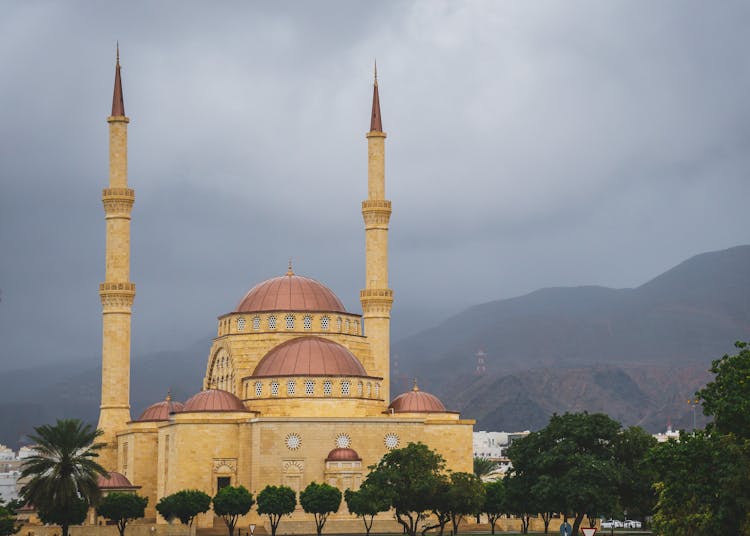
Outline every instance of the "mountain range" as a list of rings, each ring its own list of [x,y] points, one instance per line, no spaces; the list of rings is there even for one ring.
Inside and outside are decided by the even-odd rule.
[[[691,428],[693,415],[686,401],[710,378],[707,371],[711,360],[733,350],[733,341],[750,339],[750,246],[740,246],[725,250],[701,254],[691,258],[635,289],[613,289],[593,286],[542,289],[523,296],[475,305],[430,329],[393,343],[393,395],[411,387],[411,377],[417,377],[420,387],[440,397],[450,410],[459,410],[465,418],[477,419],[476,429],[516,431],[543,427],[552,413],[587,410],[605,412],[627,425],[638,424],[650,431],[663,430],[669,420],[677,428]],[[34,427],[61,417],[77,417],[95,424],[98,414],[100,372],[90,360],[4,372],[0,403],[0,442],[16,448]],[[165,377],[175,399],[183,400],[200,389],[210,337],[179,350],[133,356],[131,396],[134,417],[150,404],[165,397]],[[477,371],[477,351],[484,352],[484,370]],[[698,408],[697,425],[706,422]]]

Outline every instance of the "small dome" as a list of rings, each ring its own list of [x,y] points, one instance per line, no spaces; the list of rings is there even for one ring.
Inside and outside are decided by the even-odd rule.
[[[281,344],[272,349],[264,356],[256,367],[252,375],[254,377],[291,376],[367,376],[366,371],[357,358],[345,347],[335,342],[318,337],[306,336],[292,339]]]
[[[209,389],[200,392],[187,400],[181,412],[225,412],[240,411],[244,412],[248,411],[240,399],[233,394],[227,391],[216,389]]]
[[[314,311],[347,313],[342,303],[332,290],[316,280],[300,276],[294,274],[290,267],[286,275],[267,280],[253,287],[243,298],[237,307],[236,312],[285,311]]]
[[[107,477],[100,475],[98,477],[97,485],[99,489],[115,489],[134,488],[131,482],[123,475],[117,472],[110,472]]]
[[[361,461],[361,458],[356,451],[350,448],[336,448],[329,452],[326,461]]]
[[[139,422],[150,421],[161,421],[168,420],[171,413],[182,411],[184,407],[184,404],[172,400],[170,395],[167,395],[166,399],[153,404],[144,410],[140,417],[136,420]]]
[[[397,413],[432,413],[436,412],[441,413],[447,411],[442,402],[435,396],[419,389],[415,379],[413,389],[396,397],[388,407]]]

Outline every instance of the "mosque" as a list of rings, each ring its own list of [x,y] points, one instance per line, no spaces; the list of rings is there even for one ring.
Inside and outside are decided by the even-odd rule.
[[[385,133],[382,128],[377,77],[375,73],[370,129],[366,135],[368,148],[368,197],[361,203],[365,228],[366,286],[359,294],[363,313],[348,311],[333,291],[323,283],[295,273],[291,265],[286,273],[254,285],[230,311],[218,317],[218,331],[210,347],[202,390],[183,403],[168,398],[154,403],[133,420],[129,404],[131,313],[136,288],[129,275],[131,210],[136,196],[127,179],[127,128],[118,51],[112,110],[109,123],[109,186],[102,191],[106,225],[106,278],[99,288],[103,309],[102,383],[99,424],[105,444],[100,461],[112,474],[102,488],[132,489],[149,498],[147,517],[157,519],[154,505],[163,497],[184,489],[200,489],[212,496],[225,485],[242,485],[257,495],[266,485],[287,485],[298,492],[315,480],[345,489],[357,489],[369,470],[388,451],[420,440],[442,454],[450,470],[472,472],[472,420],[461,419],[458,413],[447,410],[437,397],[415,388],[389,400],[390,314],[393,298],[388,278],[388,234],[391,205],[385,194]],[[315,532],[312,518],[300,510],[281,523],[285,532]],[[352,531],[353,519],[342,502],[341,511],[326,524],[326,532]],[[210,512],[197,520],[198,526],[211,526],[214,520]],[[252,513],[246,520],[262,526],[267,520]],[[381,528],[392,516],[382,514]]]

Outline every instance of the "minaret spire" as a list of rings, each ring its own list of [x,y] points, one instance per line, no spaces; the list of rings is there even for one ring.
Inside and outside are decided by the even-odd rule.
[[[374,89],[370,130],[366,135],[368,146],[368,195],[366,200],[362,202],[362,210],[365,226],[365,285],[360,294],[366,333],[371,349],[373,358],[374,374],[383,377],[382,396],[387,406],[390,395],[390,314],[393,298],[393,291],[389,288],[388,277],[388,228],[391,211],[391,202],[385,198],[385,144],[386,134],[382,131],[377,75],[377,69],[375,65]]]
[[[116,47],[116,65],[114,89],[113,96],[112,111],[111,116],[116,117],[125,116],[124,103],[121,79],[119,55],[119,41]]]
[[[129,401],[130,371],[131,321],[132,306],[135,294],[135,284],[130,281],[130,230],[131,212],[135,197],[134,191],[128,184],[127,147],[127,126],[130,120],[125,116],[122,94],[118,44],[116,59],[115,84],[112,113],[107,119],[109,126],[109,183],[102,193],[106,226],[105,276],[98,289],[103,306],[102,367],[102,386],[99,422],[97,427],[103,431],[102,440],[106,446],[100,452],[99,464],[111,471],[117,468],[117,442],[116,433],[124,428],[131,419]]]
[[[377,64],[375,60],[374,73],[374,79],[373,94],[372,109],[370,131],[373,132],[383,132],[379,98],[377,72]]]

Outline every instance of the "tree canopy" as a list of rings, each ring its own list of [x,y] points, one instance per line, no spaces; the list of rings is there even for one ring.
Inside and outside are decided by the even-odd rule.
[[[715,376],[713,381],[707,384],[705,388],[696,393],[702,403],[703,413],[714,418],[708,429],[723,434],[730,434],[743,439],[750,439],[750,345],[746,342],[737,341],[734,346],[740,351],[735,355],[725,355],[721,358],[713,361],[710,370]]]
[[[226,486],[219,491],[213,499],[213,507],[214,513],[222,518],[227,526],[229,532],[229,536],[233,536],[235,527],[239,517],[248,513],[254,503],[253,495],[243,486]]]
[[[705,536],[717,534],[750,534],[750,487],[747,476],[750,472],[750,348],[746,342],[738,342],[734,344],[738,351],[737,355],[726,355],[712,362],[711,371],[716,377],[695,395],[701,400],[705,414],[714,418],[704,431],[680,434],[679,441],[671,440],[652,449],[650,461],[656,476],[658,497],[653,518],[654,527],[661,533],[678,535]]]
[[[163,518],[169,521],[175,518],[179,519],[182,524],[191,525],[198,514],[208,512],[211,502],[211,497],[204,492],[197,490],[182,490],[164,497],[156,504],[156,509]]]
[[[450,474],[450,484],[448,490],[448,497],[450,517],[453,527],[453,533],[458,535],[458,528],[460,523],[466,516],[475,514],[481,511],[484,505],[485,493],[485,489],[479,477],[471,473],[458,472]]]
[[[574,515],[573,535],[577,536],[583,516],[593,517],[610,513],[621,503],[626,501],[638,506],[647,501],[634,495],[650,485],[650,477],[643,462],[654,440],[641,430],[636,428],[621,431],[619,423],[604,414],[591,414],[584,412],[552,416],[546,428],[515,441],[511,446],[508,453],[513,465],[507,485],[507,499],[510,510],[518,515],[548,514],[555,511]],[[646,496],[654,496],[647,491]]]
[[[300,494],[300,504],[305,512],[313,514],[315,519],[317,534],[320,536],[329,515],[338,511],[342,499],[342,495],[339,489],[324,483],[320,485],[312,481]]]
[[[31,478],[21,489],[21,494],[25,501],[35,505],[41,518],[47,519],[48,523],[61,525],[63,536],[67,536],[69,525],[80,523],[78,514],[82,508],[81,503],[85,506],[82,521],[85,517],[85,508],[96,504],[100,496],[98,485],[98,475],[107,475],[107,471],[96,462],[98,451],[105,445],[94,441],[103,433],[76,419],[57,420],[56,425],[45,425],[35,428],[35,432],[28,437],[35,443],[33,455],[24,460],[21,478]]]
[[[473,457],[473,471],[476,476],[480,478],[484,477],[490,474],[497,469],[499,465],[498,463],[487,458],[481,457]]]
[[[482,510],[487,516],[491,526],[491,531],[494,535],[496,528],[496,522],[503,514],[507,513],[505,480],[501,479],[496,481],[485,483],[485,497]]]
[[[125,528],[130,521],[144,517],[146,507],[148,502],[148,498],[131,493],[112,492],[103,497],[97,507],[97,514],[115,523],[121,536],[124,536]]]
[[[384,455],[376,465],[370,467],[371,471],[366,478],[364,485],[372,486],[381,491],[389,497],[391,507],[395,509],[396,519],[410,536],[415,536],[427,514],[433,510],[436,491],[444,481],[445,462],[441,455],[421,443],[409,443],[406,447],[392,450]]]
[[[22,525],[17,522],[15,514],[11,509],[0,505],[0,536],[11,536],[19,531]]]
[[[272,536],[276,536],[276,531],[279,523],[283,515],[290,515],[295,509],[297,502],[295,492],[290,487],[284,486],[272,486],[268,485],[258,494],[257,501],[258,505],[257,510],[260,515],[267,515],[271,524]]]
[[[344,496],[349,512],[357,516],[362,518],[366,530],[366,534],[369,535],[373,524],[374,516],[381,512],[387,511],[390,507],[390,502],[388,494],[381,490],[373,486],[368,486],[362,485],[359,490],[355,491],[346,489]]]

